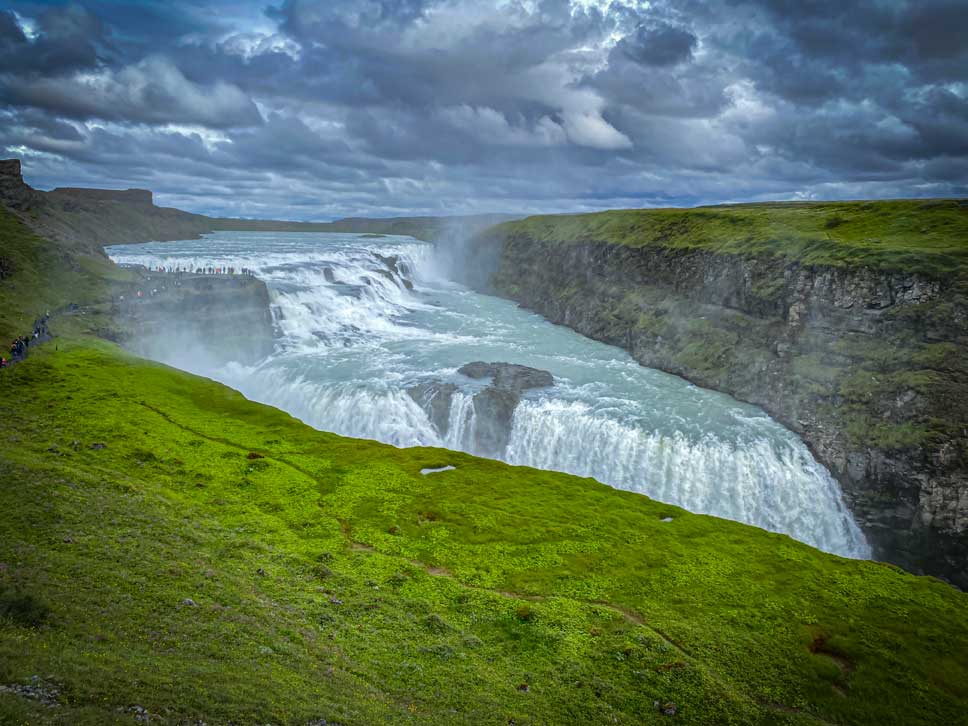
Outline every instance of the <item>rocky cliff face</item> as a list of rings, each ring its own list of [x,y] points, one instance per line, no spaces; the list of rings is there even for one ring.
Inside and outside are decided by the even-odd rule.
[[[142,272],[139,281],[117,285],[114,296],[121,342],[140,355],[194,371],[203,370],[232,361],[253,364],[271,353],[273,348],[273,329],[267,288],[263,282],[253,277],[149,273]]]
[[[481,242],[501,247],[499,267],[492,280],[497,290],[548,318],[593,338],[624,347],[643,365],[661,369],[758,405],[801,436],[841,483],[847,500],[878,557],[915,572],[940,576],[964,588],[968,587],[968,323],[968,304],[963,287],[956,281],[872,270],[799,265],[767,256],[743,256],[658,247],[638,248],[595,242],[563,244],[512,235]]]
[[[67,187],[54,188],[49,194],[60,196],[71,197],[77,199],[95,201],[122,202],[132,204],[153,205],[153,195],[151,191],[142,189],[131,189],[121,190]]]
[[[19,159],[0,160],[0,205],[5,206],[40,236],[65,244],[72,248],[103,255],[103,246],[113,244],[196,238],[213,229],[212,219],[174,209],[154,206],[151,191],[137,189],[117,190],[62,188],[49,192],[35,190],[24,182]]]
[[[472,397],[474,417],[471,446],[475,454],[492,458],[500,458],[505,455],[510,436],[514,412],[521,400],[522,394],[531,389],[555,386],[554,379],[550,372],[518,364],[476,361],[461,366],[457,372],[474,380],[486,379],[489,383]],[[407,392],[425,412],[442,438],[446,438],[451,424],[450,414],[453,397],[458,390],[456,384],[433,380],[409,388]]]

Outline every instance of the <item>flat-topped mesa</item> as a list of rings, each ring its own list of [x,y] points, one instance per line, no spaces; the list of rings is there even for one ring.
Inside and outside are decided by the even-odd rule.
[[[124,190],[64,187],[52,189],[52,194],[68,196],[93,201],[105,201],[135,204],[153,205],[153,195],[150,190],[140,189],[128,189]]]

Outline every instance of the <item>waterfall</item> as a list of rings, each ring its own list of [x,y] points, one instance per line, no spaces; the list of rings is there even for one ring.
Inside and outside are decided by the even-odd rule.
[[[838,484],[824,467],[814,460],[804,444],[794,439],[777,445],[764,438],[729,443],[710,433],[694,439],[680,432],[669,434],[640,430],[591,413],[587,404],[549,400],[523,401],[515,411],[510,440],[505,458],[509,463],[562,471],[588,477],[694,511],[745,522],[773,531],[785,532],[797,539],[834,552],[864,556],[868,554],[864,538],[842,500]]]
[[[201,240],[118,246],[108,251],[116,261],[149,266],[248,267],[267,284],[277,333],[276,352],[256,365],[230,364],[189,370],[223,381],[252,399],[279,407],[318,429],[401,446],[436,446],[479,454],[479,435],[495,422],[481,419],[473,398],[489,384],[460,375],[457,368],[474,360],[507,360],[547,370],[555,375],[555,386],[526,391],[515,406],[501,459],[514,464],[573,473],[683,507],[785,533],[824,550],[852,557],[869,557],[869,547],[847,509],[836,481],[796,436],[753,407],[639,365],[623,351],[583,338],[500,299],[478,294],[442,277],[433,246],[410,238],[286,233],[219,233]]]

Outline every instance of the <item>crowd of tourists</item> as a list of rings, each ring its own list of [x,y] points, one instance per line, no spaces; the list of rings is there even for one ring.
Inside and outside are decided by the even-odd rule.
[[[153,272],[175,274],[218,275],[235,275],[254,276],[254,272],[251,268],[230,266],[203,266],[199,267],[187,266],[159,266],[148,269]]]
[[[22,335],[13,340],[10,346],[10,359],[0,355],[0,368],[4,368],[27,357],[29,347],[48,340],[51,336],[48,325],[50,314],[48,313],[34,322],[32,334],[28,335]]]

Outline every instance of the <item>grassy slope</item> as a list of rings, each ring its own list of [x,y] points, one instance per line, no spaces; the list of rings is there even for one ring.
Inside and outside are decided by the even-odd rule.
[[[848,265],[863,264],[884,269],[943,275],[968,271],[968,209],[954,200],[900,200],[892,201],[752,204],[685,209],[621,210],[579,215],[537,216],[504,225],[503,230],[541,240],[551,240],[565,243],[599,241],[635,246],[660,246],[742,254],[767,253],[811,264]]]
[[[88,305],[103,298],[104,281],[111,279],[122,279],[127,275],[102,255],[72,249],[68,246],[43,243],[18,220],[0,207],[0,257],[6,260],[13,272],[10,277],[0,280],[0,341],[4,344],[3,355],[7,354],[10,340],[18,335],[31,333],[34,320],[49,310],[55,310],[71,303]]]
[[[99,325],[97,312],[54,322],[61,339],[0,376],[0,609],[0,684],[24,682],[35,674],[60,691],[59,709],[0,692],[0,723],[130,723],[131,715],[116,711],[138,704],[173,721],[197,716],[211,723],[297,723],[323,718],[341,723],[663,723],[652,702],[675,701],[681,723],[959,723],[968,704],[968,596],[930,578],[917,578],[878,564],[843,560],[755,528],[686,512],[586,480],[430,449],[405,450],[321,433],[213,382],[132,357],[84,332]],[[47,244],[23,234],[24,253],[42,255]],[[424,478],[419,469],[446,464],[457,469]],[[0,303],[11,304],[4,280]]]

